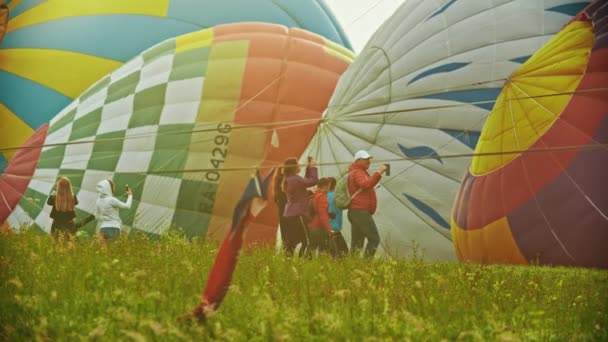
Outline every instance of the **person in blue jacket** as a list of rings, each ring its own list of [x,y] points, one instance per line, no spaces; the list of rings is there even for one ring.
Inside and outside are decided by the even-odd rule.
[[[327,194],[329,204],[330,222],[332,230],[330,241],[330,247],[331,253],[334,258],[346,255],[348,252],[348,247],[341,233],[342,229],[343,215],[343,210],[336,207],[334,199],[334,193],[336,185],[336,179],[333,177],[329,177],[329,190]]]

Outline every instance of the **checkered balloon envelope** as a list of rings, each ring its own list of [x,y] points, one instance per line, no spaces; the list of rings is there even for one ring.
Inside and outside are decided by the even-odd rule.
[[[307,31],[269,24],[245,23],[218,26],[167,40],[145,51],[115,71],[101,79],[49,122],[41,152],[27,188],[6,221],[13,227],[31,225],[48,232],[52,223],[49,215],[51,208],[44,204],[58,176],[68,176],[78,199],[77,216],[82,218],[95,211],[96,185],[101,180],[112,179],[116,185],[115,196],[124,200],[125,185],[129,185],[134,195],[133,207],[120,213],[124,226],[158,235],[172,227],[182,228],[188,236],[223,236],[230,223],[232,210],[255,168],[278,163],[287,158],[301,154],[313,135],[340,76],[352,61],[352,54],[343,48]],[[263,215],[258,223],[265,227],[256,240],[274,240],[277,215]]]

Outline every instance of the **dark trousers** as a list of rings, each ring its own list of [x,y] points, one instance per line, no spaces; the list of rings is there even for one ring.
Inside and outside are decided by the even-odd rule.
[[[53,220],[51,228],[51,235],[54,239],[58,239],[61,235],[65,238],[69,238],[69,237],[74,235],[77,231],[74,220],[65,221],[57,220]]]
[[[351,251],[354,253],[358,253],[363,247],[365,238],[367,238],[367,243],[365,251],[365,257],[373,257],[375,254],[380,241],[378,230],[371,214],[367,210],[351,209],[348,212],[348,218],[351,224]]]
[[[332,234],[331,232],[330,243],[330,249],[332,257],[336,258],[344,256],[348,253],[348,247],[344,238],[340,232],[333,232]]]
[[[329,252],[329,232],[324,228],[310,228],[309,231],[309,236],[310,238],[308,250],[308,255],[312,255],[312,254],[316,249],[321,253],[325,252]]]
[[[308,247],[309,241],[308,230],[306,220],[303,216],[297,216],[293,217],[283,217],[281,227],[280,226],[283,245],[287,255],[293,255],[296,246],[301,243],[302,245],[299,252],[299,256],[303,255]]]

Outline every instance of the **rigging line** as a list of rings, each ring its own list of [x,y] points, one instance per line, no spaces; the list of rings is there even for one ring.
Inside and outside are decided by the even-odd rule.
[[[439,156],[443,159],[465,158],[493,156],[509,154],[541,153],[548,152],[586,151],[590,151],[608,148],[608,144],[594,144],[590,145],[580,145],[564,146],[523,150],[514,150],[498,152],[470,153],[465,153],[445,155]],[[187,169],[169,170],[163,170],[143,172],[131,172],[135,174],[171,174],[184,173],[215,172],[245,171],[249,170],[252,171],[264,169],[283,168],[283,164],[274,164],[259,166],[235,167],[218,169],[214,168]],[[435,159],[436,156],[423,156],[419,157],[406,157],[375,160],[376,163],[401,162],[419,160]],[[3,173],[0,177],[20,179],[48,179],[43,177],[23,176]],[[352,161],[346,162],[317,163],[316,166],[348,165],[352,163]],[[300,164],[301,168],[307,166],[306,164]],[[65,174],[70,174],[68,170]]]
[[[421,107],[415,108],[394,110],[390,111],[374,112],[345,116],[338,118],[316,118],[297,120],[289,120],[277,122],[271,122],[247,125],[232,126],[231,130],[255,127],[279,126],[291,123],[305,123],[345,121],[349,121],[353,118],[379,115],[402,114],[426,110],[434,110],[468,106],[479,104],[496,102],[495,99],[490,101],[482,101],[449,105]],[[92,140],[67,142],[17,147],[1,148],[0,153],[27,149],[31,149],[60,146],[65,146],[75,144],[82,144],[106,141],[123,140],[141,138],[149,136],[161,136],[177,134],[187,134],[218,131],[216,127],[212,129],[198,129],[183,131],[156,133],[143,133],[130,136]],[[524,100],[557,96],[571,95],[596,92],[604,91],[608,91],[608,88],[598,88],[594,89],[588,89],[569,92],[547,94],[518,98],[514,98],[509,100]]]
[[[502,79],[500,79],[482,82],[476,82],[469,84],[451,88],[445,91],[452,91],[460,89],[468,89],[469,86],[480,85],[488,83],[494,83],[498,81],[505,81],[506,77]],[[327,110],[331,108],[338,108],[355,104],[377,103],[379,99],[372,99],[374,100],[355,101],[355,102],[333,105],[328,105],[326,109]],[[423,92],[396,97],[391,94],[391,98],[400,101],[410,99],[414,97],[422,96]],[[246,102],[235,110],[233,114],[240,110],[252,100],[268,89],[271,84],[269,84]],[[196,122],[194,123],[196,131],[197,130],[204,127],[214,127],[218,122],[210,123],[206,123]],[[193,130],[183,131],[178,128],[177,129],[167,130],[162,133],[164,135],[168,135],[173,133],[178,134],[189,133]],[[293,114],[315,112],[307,108],[304,108],[282,113]],[[142,136],[153,135],[156,133],[147,133],[143,133],[133,134],[128,137],[137,137]],[[234,120],[230,121],[226,121],[223,123],[233,124]],[[277,78],[272,82],[278,82]],[[428,93],[428,91],[424,93]]]
[[[362,117],[380,115],[394,114],[405,113],[424,110],[431,110],[470,106],[473,105],[495,103],[496,99],[494,100],[490,100],[462,103],[451,105],[447,105],[423,107],[406,109],[402,109],[380,112],[373,112],[350,115],[341,117],[340,120],[344,118]],[[558,96],[563,96],[608,91],[608,88],[597,88],[593,89],[578,90],[570,92],[553,93],[549,94],[537,95],[528,97],[512,98],[507,100],[532,100],[540,98],[544,98]],[[411,100],[421,99],[425,99],[423,98],[416,98]]]
[[[250,134],[267,134],[273,130],[290,129],[299,126],[304,125],[308,125],[309,123],[299,123],[297,124],[287,125],[277,128],[267,128],[264,130],[253,132]],[[111,158],[115,158],[123,152],[122,150],[115,153],[116,154],[107,155],[105,154],[90,158],[87,161],[87,163],[91,161],[98,161]],[[199,144],[214,141],[215,137],[205,137],[200,139],[193,139],[190,144],[191,145]],[[42,161],[57,158],[56,156],[52,156],[47,158],[41,158]],[[69,164],[62,164],[62,169],[69,169]],[[167,161],[167,163],[171,161],[174,158],[178,157],[179,154],[175,154],[174,156]],[[147,172],[134,172],[140,174],[147,174]],[[140,152],[149,152],[155,150],[147,150],[145,151],[137,151]],[[74,163],[79,163],[82,161],[77,159]],[[38,178],[31,177],[27,179],[36,179]],[[179,146],[175,145],[174,148],[176,148]],[[12,175],[13,177],[16,175]]]
[[[361,19],[368,14],[381,3],[385,0],[379,0],[366,10],[360,15],[349,23],[349,24],[346,26],[350,28],[352,25]]]
[[[471,153],[444,155],[439,156],[444,159],[480,157],[513,154],[542,153],[545,152],[562,152],[578,150],[581,151],[589,151],[608,148],[608,143],[602,144],[577,145],[521,150],[513,150],[497,152]],[[284,167],[280,164],[272,165],[240,167],[222,168],[223,169],[215,168],[183,169],[151,171],[145,172],[132,172],[138,174],[168,174],[187,173],[210,172],[218,172],[241,171],[280,168]],[[420,157],[404,157],[375,160],[376,163],[396,162],[400,162],[420,160],[436,159],[436,156],[422,156]],[[326,166],[351,164],[352,160],[345,162],[318,163],[317,166]],[[1,177],[23,179],[33,179],[39,177],[30,177],[8,174],[4,173]],[[306,163],[299,166],[306,167]]]
[[[134,139],[149,136],[161,136],[175,134],[186,134],[198,132],[205,132],[205,129],[199,129],[202,127],[211,127],[216,126],[219,122],[208,123],[194,122],[196,129],[184,131],[180,129],[175,129],[163,131],[162,133],[148,132],[134,134],[121,138],[111,138],[99,139],[95,141],[108,141],[124,139]],[[23,147],[11,147],[0,149],[0,153],[4,151],[17,151],[23,149],[30,149],[42,147],[51,147],[71,144],[90,143],[94,141],[86,141],[62,143]],[[264,88],[236,109],[233,114],[240,110],[260,95],[281,78],[284,74],[279,76]],[[328,105],[326,110],[333,108],[337,108],[355,104],[376,103],[379,99],[359,101],[348,103],[333,105]],[[480,85],[487,83],[492,83],[507,80],[505,79],[499,79],[491,81],[477,82],[466,85],[450,88],[449,91],[457,90],[461,88],[466,89],[467,86]],[[403,100],[412,99],[412,96],[418,96],[423,93],[411,94],[405,96],[398,97],[390,96],[397,101]],[[296,110],[283,113],[289,114],[308,113],[313,111],[306,108]],[[444,108],[482,104],[482,102],[474,103],[451,105],[446,105]],[[290,121],[272,122],[268,124],[280,125],[284,123],[289,123]],[[419,110],[427,110],[438,109],[434,107],[420,107]],[[221,122],[234,125],[234,120]],[[372,112],[371,114],[380,114],[385,112]],[[313,122],[320,119],[309,119]]]
[[[473,83],[450,87],[447,89],[443,89],[440,93],[436,89],[407,94],[408,95],[396,96],[390,95],[394,103],[399,101],[418,98],[433,94],[438,94],[460,90],[464,90],[471,89],[472,86],[484,85],[487,84],[506,81],[509,78],[502,78],[500,79],[491,80],[487,81],[473,82]],[[327,106],[327,109],[339,108],[355,104],[359,104],[374,103],[378,102],[378,98],[370,100],[365,100],[350,102],[342,104],[331,104]]]

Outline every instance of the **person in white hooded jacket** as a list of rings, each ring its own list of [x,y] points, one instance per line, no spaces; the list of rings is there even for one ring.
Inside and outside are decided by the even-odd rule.
[[[130,209],[132,204],[133,195],[131,189],[127,187],[127,191],[128,197],[126,203],[119,200],[113,196],[114,190],[114,183],[109,179],[98,182],[97,186],[98,198],[96,204],[95,218],[97,219],[97,231],[107,240],[112,240],[119,237],[122,225],[122,222],[119,215],[119,209]]]

